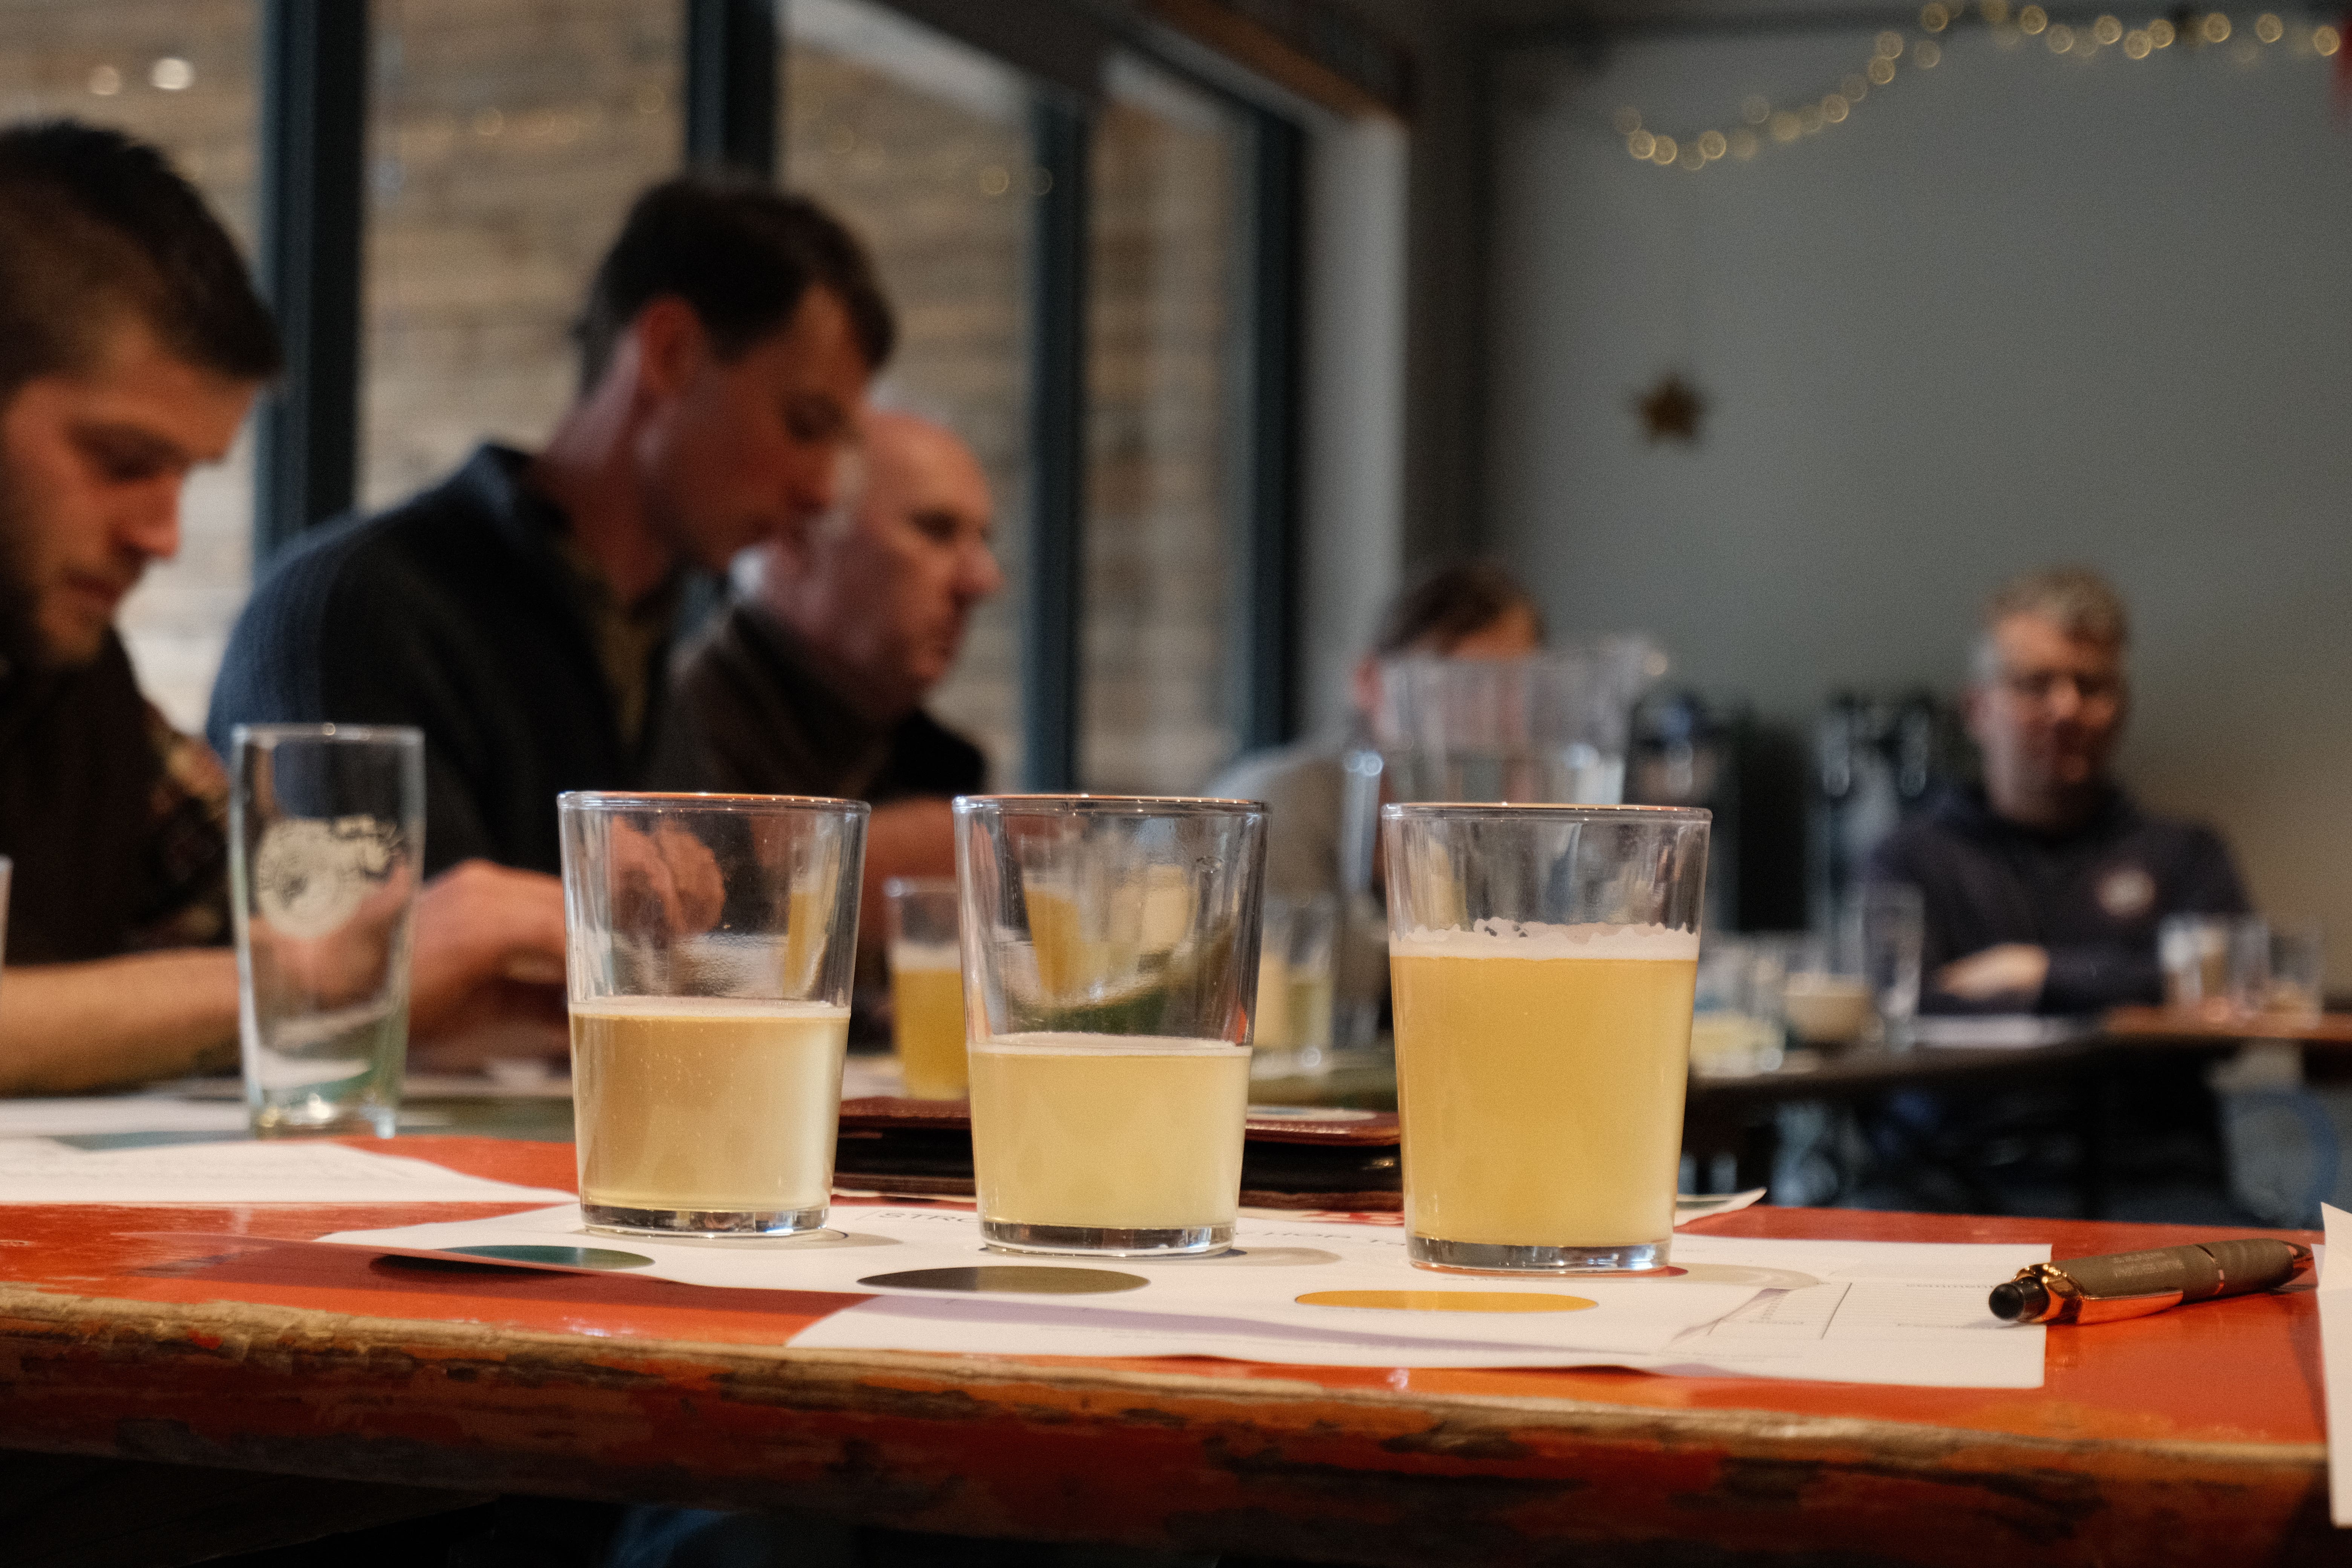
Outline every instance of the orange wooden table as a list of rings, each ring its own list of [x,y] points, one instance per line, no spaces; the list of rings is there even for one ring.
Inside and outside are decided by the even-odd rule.
[[[1587,1372],[1327,1371],[1197,1360],[1109,1361],[787,1351],[785,1339],[850,1296],[697,1289],[653,1279],[439,1269],[346,1249],[194,1240],[230,1232],[262,1242],[499,1209],[0,1207],[0,1447],[465,1489],[799,1510],[945,1532],[1165,1546],[1360,1563],[1760,1563],[1794,1556],[1982,1568],[1998,1563],[2230,1564],[2341,1561],[2350,1554],[2327,1525],[2316,1319],[2309,1294],[2241,1299],[2123,1324],[2052,1331],[2042,1390],[1947,1390]],[[1757,1208],[1705,1223],[1716,1234],[2052,1243],[2060,1257],[2212,1236],[2189,1228]],[[569,1145],[407,1138],[398,1150],[517,1183],[569,1187]]]

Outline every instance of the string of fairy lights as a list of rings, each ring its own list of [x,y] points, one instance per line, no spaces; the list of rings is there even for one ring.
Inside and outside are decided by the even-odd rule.
[[[2224,13],[2184,9],[2133,27],[2111,14],[2081,26],[2053,21],[2043,5],[2000,0],[1951,4],[1932,0],[1920,10],[1916,38],[1892,28],[1877,33],[1871,56],[1860,69],[1844,74],[1831,90],[1800,102],[1775,102],[1760,94],[1748,96],[1739,106],[1739,123],[1676,136],[1651,130],[1636,107],[1618,109],[1612,121],[1633,158],[1662,167],[1697,172],[1724,160],[1748,162],[1770,146],[1790,144],[1848,122],[1869,94],[1894,85],[1901,70],[1933,70],[1944,57],[1941,37],[1959,22],[1980,20],[1995,45],[2009,49],[2037,40],[2054,54],[2087,60],[2112,47],[2131,61],[2142,61],[2174,47],[2195,49],[2229,45],[2242,63],[2252,63],[2274,46],[2305,59],[2336,56],[2344,41],[2338,27],[2325,24],[2290,26],[2275,14],[2264,13],[2242,28]]]

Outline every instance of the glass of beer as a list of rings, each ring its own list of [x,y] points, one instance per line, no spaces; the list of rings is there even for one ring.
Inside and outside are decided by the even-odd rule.
[[[894,1041],[907,1095],[920,1099],[958,1100],[965,1097],[968,1088],[957,882],[950,878],[893,878],[885,884],[888,921],[888,958]]]
[[[991,796],[956,801],[975,1176],[984,1239],[1011,1251],[1150,1256],[1219,1252],[1230,1244],[1237,1211],[1257,966],[1265,818],[1262,806],[1242,802],[1083,796]]]
[[[1420,1267],[1482,1271],[1640,1271],[1665,1265],[1672,1234],[1709,825],[1705,809],[1405,804],[1382,808],[1409,1258]]]
[[[788,1234],[822,1226],[829,1202],[868,807],[862,803],[795,797],[573,793],[559,796],[581,1204],[590,1229],[625,1234],[710,1237]]]

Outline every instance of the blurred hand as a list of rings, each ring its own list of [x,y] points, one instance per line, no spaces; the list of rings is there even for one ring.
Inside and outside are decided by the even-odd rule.
[[[474,1066],[493,1057],[553,1056],[569,1049],[564,994],[565,931],[562,885],[556,878],[471,859],[430,880],[418,897],[411,966],[411,1030],[421,1058],[436,1067]]]
[[[725,905],[725,884],[714,853],[687,829],[664,822],[649,836],[617,821],[611,826],[608,863],[614,925],[629,931],[656,930],[677,937],[707,931],[718,923]]]
[[[1986,1002],[2012,995],[2029,1004],[2040,994],[2051,963],[2046,948],[2026,943],[2005,943],[1991,947],[1941,967],[1935,974],[1936,989],[1970,1001]]]

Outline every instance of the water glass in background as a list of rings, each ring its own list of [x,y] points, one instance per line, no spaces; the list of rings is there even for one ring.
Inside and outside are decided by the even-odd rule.
[[[2194,1013],[2210,1022],[2227,1023],[2243,1012],[2255,1009],[2267,989],[2269,960],[2267,928],[2258,918],[2224,915],[2177,915],[2165,918],[2158,927],[2158,955],[2164,979],[2166,1006]]]
[[[821,1226],[829,1205],[868,807],[864,803],[793,797],[571,793],[559,796],[581,1205],[591,1228],[625,1234],[711,1236],[785,1234]]]
[[[1265,900],[1253,1037],[1252,1078],[1271,1079],[1327,1074],[1332,1067],[1335,940],[1337,933],[1337,900],[1327,895],[1300,900]]]
[[[1646,1270],[1666,1263],[1674,1221],[1710,816],[1705,809],[1393,804],[1383,808],[1408,1257],[1421,1267],[1477,1270]]]
[[[1249,1065],[1250,1008],[1257,992],[1265,808],[1234,801],[1043,795],[961,797],[954,805],[968,984],[971,1121],[976,1192],[985,1240],[1004,1250],[1133,1255],[1213,1252],[1229,1245],[1237,1214]]]
[[[2284,1023],[2308,1026],[2319,1023],[2324,1006],[2325,931],[2318,921],[2272,922],[2267,929],[2267,985],[2263,1012]]]
[[[389,1136],[395,1131],[406,1044],[410,952],[415,904],[422,879],[424,821],[423,739],[415,728],[338,725],[253,725],[233,730],[230,858],[233,920],[238,962],[243,1072],[253,1131],[262,1136],[304,1133]]]
[[[1654,644],[1639,637],[1610,637],[1521,658],[1495,660],[1411,655],[1383,660],[1380,667],[1380,702],[1372,719],[1390,800],[1615,804],[1622,798],[1633,703],[1666,668],[1665,656]]]
[[[1786,943],[1767,939],[1709,935],[1699,957],[1690,1049],[1692,1071],[1704,1077],[1746,1077],[1776,1070],[1785,1058],[1783,1000],[1789,956]]]
[[[964,1098],[968,1084],[957,884],[951,878],[894,878],[886,883],[893,1037],[906,1094],[918,1099],[957,1100]]]
[[[1878,1024],[1887,1047],[1899,1050],[1909,1047],[1920,994],[1924,942],[1924,901],[1919,889],[1907,884],[1884,882],[1866,885],[1858,891],[1847,918],[1859,955],[1859,966],[1871,990]]]

